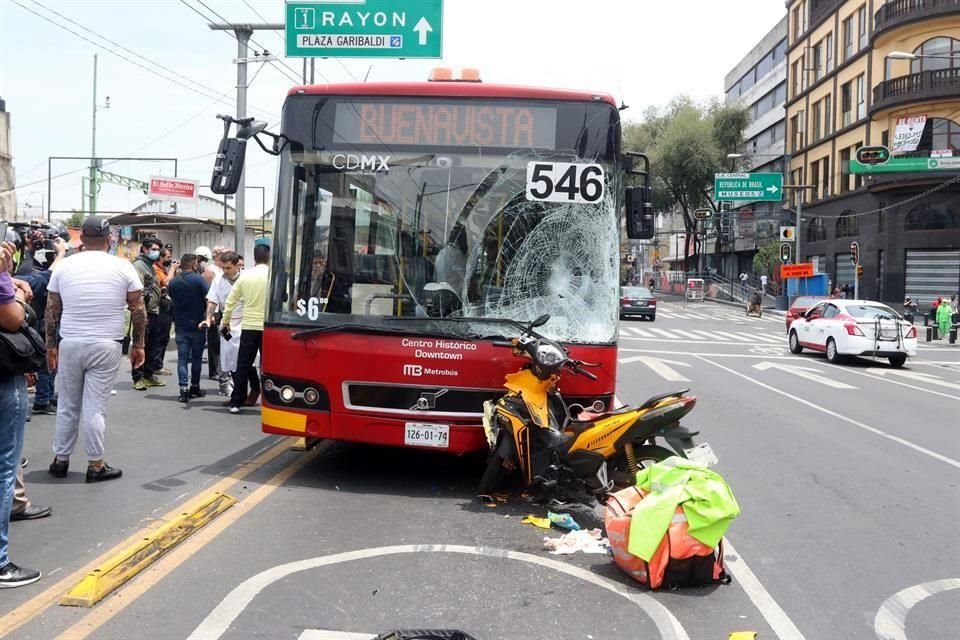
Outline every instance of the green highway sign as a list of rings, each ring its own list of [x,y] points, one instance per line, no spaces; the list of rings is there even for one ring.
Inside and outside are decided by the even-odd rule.
[[[286,57],[421,58],[442,58],[442,26],[443,0],[331,0],[324,2],[308,2],[287,0],[285,16]]]
[[[783,197],[783,176],[779,173],[715,173],[714,199],[721,201],[781,201]]]
[[[883,164],[871,165],[863,164],[854,159],[850,159],[849,170],[850,174],[867,174],[938,171],[960,171],[960,157],[932,158],[903,158],[893,157]]]

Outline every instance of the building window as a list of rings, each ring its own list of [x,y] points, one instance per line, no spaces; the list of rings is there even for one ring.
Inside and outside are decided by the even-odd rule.
[[[868,26],[867,9],[865,5],[858,9],[858,27],[859,45],[858,50],[866,49],[867,43]]]
[[[833,123],[832,96],[828,94],[824,99],[824,135],[828,135],[832,133]]]
[[[820,80],[824,75],[824,41],[820,41],[813,49],[813,67],[815,82]]]
[[[889,145],[889,130],[884,130],[881,134],[881,146],[888,147]]]
[[[862,119],[866,117],[866,103],[865,80],[863,73],[856,78],[857,114],[857,120]]]
[[[843,61],[845,62],[851,58],[852,58],[854,51],[853,28],[853,17],[851,16],[844,20],[842,26]]]
[[[822,166],[823,184],[823,197],[825,198],[831,196],[830,183],[830,159],[829,156],[823,158],[821,162]]]
[[[859,219],[853,212],[848,210],[842,213],[838,219],[836,225],[836,238],[857,237],[859,234]]]
[[[809,79],[808,62],[806,58],[806,54],[801,54],[800,58],[801,76],[800,80],[801,90],[805,90],[809,84]]]
[[[848,127],[853,121],[853,103],[852,105],[853,80],[841,86],[841,101],[842,123],[842,127]]]
[[[907,213],[905,220],[905,231],[934,230],[947,230],[960,229],[960,219],[953,209],[944,204],[936,205],[925,203],[917,206]]]
[[[810,168],[811,184],[812,187],[811,192],[811,199],[816,200],[820,199],[820,193],[819,180],[820,176],[819,167],[819,161],[811,162]]]
[[[792,22],[793,30],[792,32],[794,41],[798,40],[801,33],[802,33],[800,20],[801,6],[799,5],[793,9],[793,15]]]
[[[830,74],[833,70],[834,54],[833,32],[827,35],[825,42],[826,54],[826,73]]]
[[[815,143],[821,139],[822,109],[822,102],[818,102],[813,105],[812,116],[812,141]]]
[[[840,161],[841,165],[840,170],[840,176],[841,180],[840,187],[840,193],[846,193],[850,191],[850,172],[849,168],[851,156],[851,152],[849,148],[841,150]]]
[[[917,56],[935,56],[933,57],[921,57],[911,62],[911,73],[918,73],[923,71],[938,70],[960,67],[960,40],[944,36],[940,36],[926,41],[919,47],[912,52]]]
[[[826,228],[822,217],[814,217],[806,226],[806,242],[814,242],[827,240]]]
[[[792,88],[792,93],[795,98],[801,91],[800,86],[801,69],[800,68],[800,62],[799,60],[792,63],[792,72],[791,76],[792,80],[791,84]]]
[[[929,157],[934,152],[950,151],[953,156],[960,155],[960,124],[952,120],[944,118],[928,118],[915,151],[905,154],[912,157]]]

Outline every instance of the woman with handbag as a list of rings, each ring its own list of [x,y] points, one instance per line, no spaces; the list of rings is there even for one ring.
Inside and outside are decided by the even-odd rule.
[[[13,281],[9,273],[15,248],[10,242],[4,242],[0,248],[0,331],[5,335],[0,342],[0,406],[0,510],[0,588],[13,588],[32,584],[42,577],[39,571],[19,566],[10,561],[8,551],[9,518],[14,498],[16,473],[21,463],[25,424],[28,406],[28,397],[26,381],[24,375],[30,368],[30,356],[21,354],[15,349],[19,341],[14,337],[20,334],[26,318],[25,302],[18,300]],[[11,341],[7,341],[6,336],[11,336]]]

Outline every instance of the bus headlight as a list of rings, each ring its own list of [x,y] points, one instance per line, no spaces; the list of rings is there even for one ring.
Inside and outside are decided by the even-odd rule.
[[[270,379],[265,379],[263,383],[263,389],[268,392],[273,391],[275,387],[274,382]]]
[[[320,400],[320,394],[315,388],[309,387],[303,391],[303,398],[307,405],[314,405]]]
[[[289,403],[293,402],[296,396],[296,392],[292,386],[285,386],[280,389],[279,395],[282,401]]]

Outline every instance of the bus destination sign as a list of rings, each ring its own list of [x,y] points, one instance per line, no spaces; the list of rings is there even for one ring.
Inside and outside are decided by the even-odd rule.
[[[337,104],[335,115],[335,143],[341,141],[351,144],[378,145],[386,144],[425,147],[469,147],[480,146],[552,150],[556,149],[557,109],[548,107],[435,103],[352,102]]]

